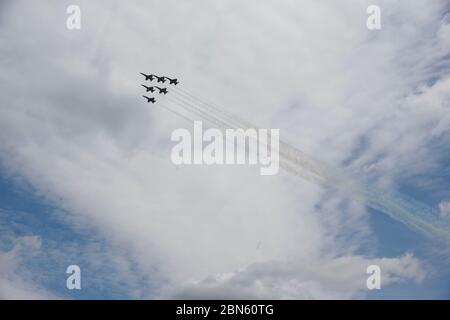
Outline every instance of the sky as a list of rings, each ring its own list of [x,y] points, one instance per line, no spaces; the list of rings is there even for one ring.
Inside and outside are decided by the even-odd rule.
[[[171,133],[180,127],[192,130],[192,126],[163,108],[146,103],[142,96],[143,72],[178,77],[180,87],[261,128],[279,128],[281,139],[319,162],[393,199],[403,199],[446,234],[450,231],[450,2],[445,0],[389,1],[342,0],[336,1],[206,1],[88,1],[0,1],[0,268],[0,299],[164,299],[168,298],[329,299],[450,299],[450,255],[448,238],[421,233],[368,204],[364,189],[336,190],[281,170],[276,176],[261,176],[256,167],[231,165],[177,166],[171,162]],[[66,289],[66,267],[75,264],[81,266],[81,290]],[[382,29],[368,31],[366,8],[374,3],[381,8]],[[81,30],[66,29],[67,7],[74,4],[81,8]],[[366,268],[371,265],[381,266],[381,290],[368,290]]]

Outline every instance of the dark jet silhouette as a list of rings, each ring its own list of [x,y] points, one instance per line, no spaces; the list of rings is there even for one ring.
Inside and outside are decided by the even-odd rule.
[[[148,80],[153,81],[154,77],[156,77],[156,76],[152,74],[148,75],[145,74],[141,72],[140,74],[144,76],[146,81]]]
[[[141,86],[143,86],[146,90],[146,92],[150,92],[149,91],[153,93],[155,90],[153,86],[149,87],[141,84]]]
[[[150,102],[154,104],[156,101],[157,100],[153,97],[151,97],[151,98],[144,95],[142,96],[147,99],[147,103],[151,103]]]
[[[155,76],[157,79],[158,84],[160,82],[165,83],[166,79],[165,81],[165,77],[161,77]]]
[[[160,94],[167,94],[168,92],[166,88],[161,88],[157,86],[154,87],[158,89]]]
[[[168,77],[165,77],[165,79],[169,80],[169,84],[177,85],[179,83],[178,80],[179,79],[174,78],[176,79],[172,79]]]

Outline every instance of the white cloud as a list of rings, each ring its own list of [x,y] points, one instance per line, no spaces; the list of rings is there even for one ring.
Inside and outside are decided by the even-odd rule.
[[[406,281],[422,282],[425,276],[423,267],[410,253],[398,258],[369,259],[358,256],[349,256],[333,259],[328,259],[321,261],[293,261],[285,262],[273,261],[254,264],[242,270],[229,274],[221,274],[209,277],[201,281],[193,281],[173,289],[167,293],[169,297],[189,299],[196,299],[206,297],[221,299],[237,298],[256,299],[347,299],[363,297],[362,293],[367,292],[366,282],[368,275],[365,271],[369,265],[378,265],[381,270],[381,289],[391,284]]]
[[[266,127],[281,127],[281,135],[315,157],[335,165],[354,156],[348,167],[356,172],[365,169],[387,184],[402,170],[425,170],[434,163],[426,143],[433,137],[447,133],[449,78],[443,64],[450,49],[449,24],[440,18],[445,1],[381,2],[384,28],[376,34],[365,28],[367,1],[335,1],[326,5],[311,1],[271,1],[262,3],[235,1],[222,3],[199,0],[182,4],[178,1],[110,3],[79,1],[83,19],[81,32],[65,29],[65,3],[37,5],[18,1],[7,8],[0,33],[2,49],[0,84],[0,152],[9,169],[27,178],[39,192],[84,221],[88,221],[114,242],[129,247],[140,267],[158,280],[162,291],[180,282],[197,281],[218,274],[231,274],[230,279],[212,287],[233,288],[245,270],[256,296],[325,297],[329,285],[334,286],[332,296],[350,297],[359,293],[361,288],[358,276],[366,264],[378,258],[364,259],[356,255],[355,251],[372,240],[364,207],[340,195],[331,195],[322,188],[283,174],[267,178],[246,167],[174,167],[170,161],[170,131],[184,124],[168,113],[141,102],[138,72],[143,70],[179,76],[182,82],[225,106],[231,111]],[[267,266],[271,271],[272,261],[285,261],[291,258],[301,262],[298,272],[291,270],[299,264],[276,263],[275,272],[288,267],[289,277],[271,276],[256,289],[255,266]],[[417,261],[407,256],[385,261],[394,269],[413,265],[413,276],[397,270],[391,274],[408,278],[421,278]],[[344,262],[351,265],[351,271],[331,280],[327,274]],[[306,272],[324,265],[323,272]]]

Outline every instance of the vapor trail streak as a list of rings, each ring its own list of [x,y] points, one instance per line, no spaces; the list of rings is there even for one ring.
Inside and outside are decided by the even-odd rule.
[[[280,167],[290,173],[316,183],[352,194],[362,193],[365,199],[365,204],[371,208],[384,213],[393,219],[429,237],[443,239],[450,242],[449,223],[438,216],[433,209],[406,196],[396,193],[393,197],[391,192],[389,194],[359,182],[341,172],[332,169],[312,159],[286,141],[280,140],[279,152],[280,158]],[[171,101],[176,108],[182,108],[191,114],[190,121],[201,120],[222,131],[229,129],[257,129],[259,128],[213,104],[197,97],[188,91],[177,87],[172,93]]]

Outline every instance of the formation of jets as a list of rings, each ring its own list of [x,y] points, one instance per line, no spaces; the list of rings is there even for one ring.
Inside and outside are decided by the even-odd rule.
[[[174,79],[164,76],[158,76],[154,74],[146,74],[141,72],[139,73],[145,77],[145,81],[151,81],[156,80],[157,83],[164,83],[168,80],[170,85],[176,85],[179,83],[178,79],[174,78]],[[140,85],[145,88],[146,92],[151,92],[151,93],[158,91],[157,93],[166,95],[168,92],[167,88],[163,88],[158,86],[147,86],[143,84]],[[145,95],[142,97],[146,98],[148,103],[155,103],[156,99],[153,97],[149,97]]]

